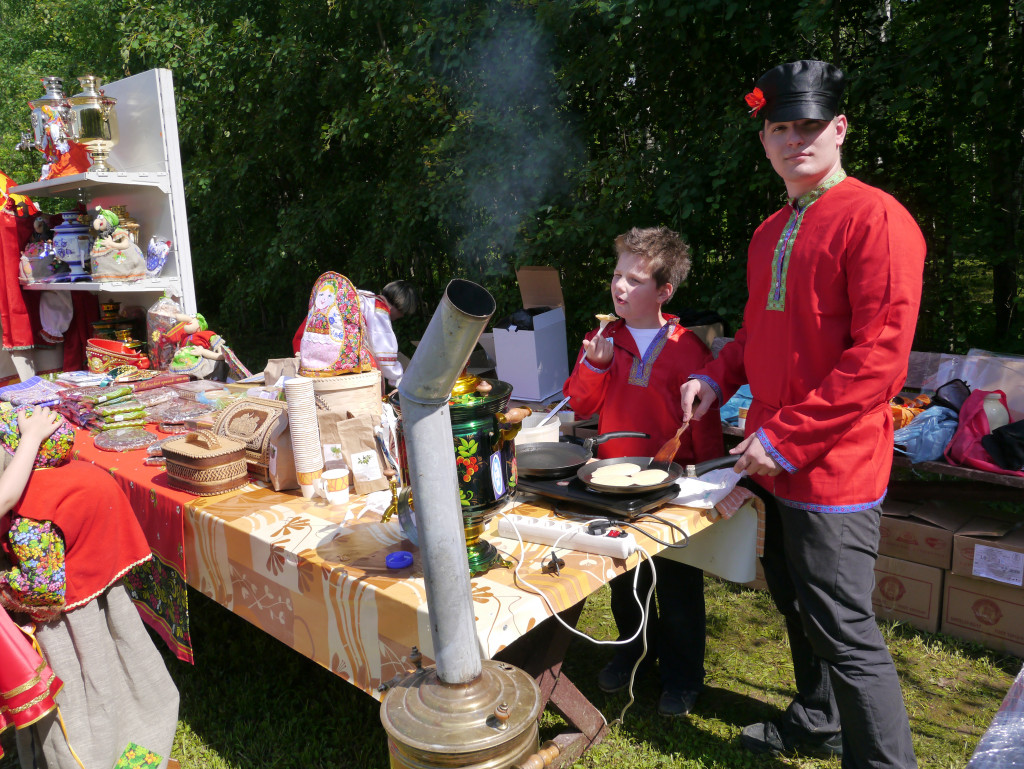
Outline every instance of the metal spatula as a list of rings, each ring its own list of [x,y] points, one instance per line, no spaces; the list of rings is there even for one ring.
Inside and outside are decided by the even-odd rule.
[[[664,443],[654,456],[648,467],[651,469],[655,469],[659,468],[668,470],[679,448],[681,441],[681,436],[689,426],[689,422],[684,422],[676,432],[673,437]]]

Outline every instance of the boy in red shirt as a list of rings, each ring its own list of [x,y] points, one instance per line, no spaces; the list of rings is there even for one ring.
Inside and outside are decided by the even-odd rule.
[[[682,423],[683,413],[676,393],[689,376],[712,360],[709,350],[697,336],[680,325],[677,317],[664,314],[661,309],[690,271],[689,249],[678,234],[664,227],[631,230],[615,239],[618,261],[610,284],[616,320],[586,336],[574,369],[563,389],[577,415],[599,413],[599,433],[626,430],[648,433],[649,439],[617,438],[598,445],[598,455],[601,459],[628,456],[653,456]],[[705,615],[702,571],[666,558],[656,557],[658,607],[652,602],[647,634],[650,649],[645,663],[660,659],[661,694],[658,709],[663,716],[684,716],[692,710],[704,681]],[[674,461],[688,465],[724,454],[722,431],[713,415],[685,431]],[[633,573],[613,579],[611,606],[622,640],[633,635],[640,623],[640,610],[633,595]],[[599,686],[610,693],[625,687],[644,646],[640,636],[620,649],[598,677]],[[643,567],[637,589],[642,601],[650,586],[649,570]]]

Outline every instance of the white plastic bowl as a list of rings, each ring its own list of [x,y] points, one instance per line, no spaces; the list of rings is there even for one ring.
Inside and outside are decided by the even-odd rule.
[[[561,423],[559,412],[547,425],[537,426],[549,415],[545,413],[536,413],[524,419],[520,430],[515,439],[515,444],[519,445],[527,443],[558,442]]]

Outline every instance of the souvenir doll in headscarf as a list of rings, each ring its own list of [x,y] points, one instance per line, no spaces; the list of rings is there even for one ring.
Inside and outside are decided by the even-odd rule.
[[[335,278],[321,277],[314,289],[314,295],[308,313],[300,348],[300,353],[305,364],[308,360],[310,366],[319,368],[324,367],[337,359],[342,340],[335,329],[340,329],[340,317],[337,307],[338,282]]]
[[[98,233],[90,252],[92,278],[93,282],[125,281],[137,281],[146,277],[146,262],[139,247],[132,239],[128,231],[120,226],[120,218],[114,213],[97,205],[94,210],[95,215],[91,227]]]
[[[224,360],[235,379],[247,378],[252,375],[226,344],[222,337],[209,329],[208,324],[203,315],[196,313],[195,315],[179,314],[175,316],[179,322],[161,337],[162,341],[169,342],[175,345],[177,349],[168,369],[170,372],[187,374],[201,379],[212,378],[219,362]]]

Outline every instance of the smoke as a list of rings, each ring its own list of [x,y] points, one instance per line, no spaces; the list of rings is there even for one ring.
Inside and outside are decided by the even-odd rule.
[[[485,258],[492,268],[505,269],[523,222],[565,188],[568,169],[573,166],[582,145],[575,138],[565,114],[559,111],[560,88],[555,77],[552,36],[533,18],[492,10],[497,22],[479,35],[468,48],[468,63],[460,73],[458,89],[459,108],[473,115],[463,146],[458,147],[463,174],[452,223],[461,234],[458,252],[475,263]]]

